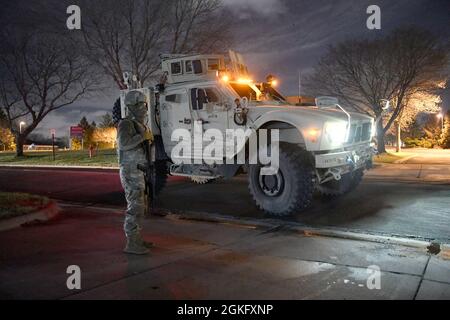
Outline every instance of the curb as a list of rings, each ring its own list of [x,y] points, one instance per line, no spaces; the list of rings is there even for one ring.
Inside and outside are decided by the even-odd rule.
[[[399,237],[368,234],[361,233],[349,231],[342,231],[330,229],[311,228],[307,228],[296,226],[290,228],[306,236],[316,236],[336,238],[351,240],[370,242],[398,245],[408,247],[426,250],[431,243],[430,241],[420,240]]]
[[[48,221],[58,216],[60,211],[59,207],[55,201],[51,200],[49,204],[44,208],[32,213],[20,216],[14,217],[8,219],[0,220],[0,231],[4,231],[16,228],[21,226],[25,224],[31,223],[36,221],[41,222]]]
[[[0,164],[0,169],[10,168],[19,169],[40,170],[38,169],[53,170],[62,170],[85,171],[95,171],[114,172],[119,171],[119,167],[108,167],[86,166],[58,166],[36,165],[10,165]],[[450,184],[450,180],[441,180],[437,181],[429,180],[423,180],[419,179],[415,180],[408,178],[401,178],[394,176],[380,176],[376,175],[366,174],[364,178],[365,181],[377,182],[396,183],[409,183],[437,185],[446,185]]]
[[[413,158],[418,156],[417,154],[413,154],[413,155],[408,156],[400,159],[393,162],[395,164],[400,164],[404,163]]]
[[[237,218],[232,216],[215,213],[200,212],[182,211],[171,211],[165,215],[166,218],[171,219],[195,221],[226,224],[242,227],[253,228],[260,228],[271,229],[276,228],[280,226],[280,221],[272,219],[266,219],[256,220],[248,218]]]
[[[436,181],[432,180],[424,180],[420,178],[415,178],[418,180],[415,180],[407,178],[401,178],[389,177],[387,178],[382,176],[378,176],[372,175],[374,176],[366,175],[368,176],[364,176],[364,181],[368,182],[393,183],[417,184],[424,185],[449,185],[450,183],[450,179],[446,180],[440,180]]]
[[[72,169],[81,170],[97,170],[114,171],[118,171],[120,167],[112,167],[90,166],[63,166],[41,165],[16,165],[0,164],[0,168],[4,168],[35,169],[57,170],[74,170]]]
[[[427,248],[433,242],[426,240],[419,240],[405,237],[389,236],[349,231],[338,230],[329,228],[319,228],[306,226],[295,222],[290,222],[271,219],[262,219],[258,221],[211,213],[190,212],[172,213],[165,217],[178,219],[231,224],[231,225],[258,228],[281,229],[299,234],[303,236],[316,236],[342,239],[360,241],[399,245],[409,247],[427,250]],[[450,244],[441,244],[442,252],[444,247],[449,249],[448,253],[450,256]]]
[[[426,239],[416,239],[412,237],[398,236],[390,235],[392,236],[370,233],[366,233],[328,228],[319,228],[303,225],[295,222],[266,218],[258,219],[246,218],[242,218],[216,213],[185,211],[160,209],[155,216],[174,220],[183,220],[226,224],[235,226],[255,229],[260,228],[269,230],[282,230],[299,234],[303,236],[313,236],[343,239],[397,245],[419,249],[426,250],[434,241]],[[88,204],[68,203],[61,202],[61,206],[90,208],[108,211],[122,214],[125,208],[96,206]],[[441,254],[450,257],[450,243],[441,243]]]

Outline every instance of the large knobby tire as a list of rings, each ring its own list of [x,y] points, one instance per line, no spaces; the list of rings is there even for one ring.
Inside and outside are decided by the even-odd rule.
[[[270,215],[279,216],[288,216],[300,212],[310,206],[312,200],[314,188],[314,170],[307,152],[294,145],[285,143],[280,143],[279,152],[279,170],[277,174],[272,176],[264,176],[260,175],[262,165],[249,165],[249,190],[258,208]]]
[[[340,180],[333,180],[317,186],[317,190],[319,191],[321,195],[327,198],[332,198],[340,196],[350,192],[354,190],[361,182],[364,175],[364,169],[361,168],[349,173],[342,175]]]

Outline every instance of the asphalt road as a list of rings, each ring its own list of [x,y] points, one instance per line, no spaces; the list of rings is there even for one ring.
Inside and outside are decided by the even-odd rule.
[[[443,242],[450,243],[450,186],[446,184],[430,184],[367,179],[352,193],[332,201],[326,201],[317,195],[311,208],[288,219],[313,227],[330,227],[355,231],[417,238],[434,239]],[[0,168],[0,191],[26,192],[45,195],[57,200],[106,206],[124,206],[125,202],[117,171],[95,171]],[[218,181],[205,185],[196,185],[183,178],[171,177],[167,186],[158,200],[158,206],[166,209],[178,211],[198,211],[261,219],[267,217],[256,209],[247,189],[247,181],[245,175],[231,180]]]

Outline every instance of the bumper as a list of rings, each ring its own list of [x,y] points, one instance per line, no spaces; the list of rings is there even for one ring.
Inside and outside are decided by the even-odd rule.
[[[351,165],[354,166],[355,169],[360,168],[366,165],[368,161],[372,161],[372,158],[374,154],[372,146],[368,144],[363,144],[365,145],[353,146],[345,148],[345,151],[315,155],[315,160],[316,168],[320,169],[333,168]]]

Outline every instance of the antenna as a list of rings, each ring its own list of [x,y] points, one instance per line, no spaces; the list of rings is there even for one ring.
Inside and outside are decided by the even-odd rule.
[[[127,87],[128,90],[130,84],[130,82],[129,84],[130,76],[129,72],[124,72],[123,75],[124,83]]]
[[[301,104],[301,72],[299,68],[298,73],[298,92],[299,104]]]

